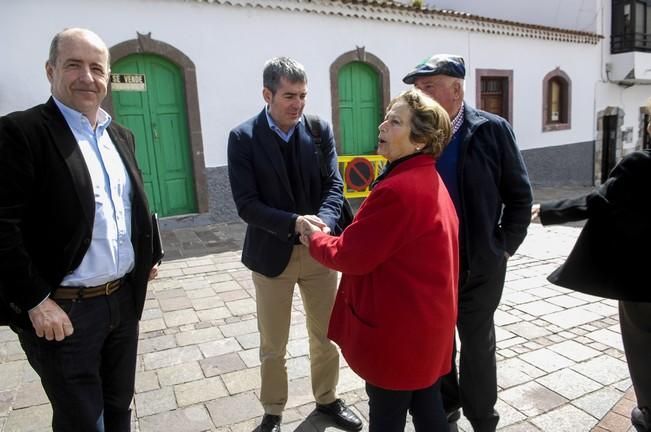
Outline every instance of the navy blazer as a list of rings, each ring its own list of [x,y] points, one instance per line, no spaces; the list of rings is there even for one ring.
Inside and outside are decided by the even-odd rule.
[[[228,164],[230,185],[239,216],[248,224],[242,254],[242,261],[249,269],[270,277],[278,276],[287,266],[295,242],[294,227],[298,216],[295,212],[296,206],[282,153],[263,109],[261,113],[238,126],[230,132],[228,143]],[[340,214],[343,201],[343,183],[339,174],[335,142],[331,127],[321,119],[323,153],[326,159],[327,175],[321,176],[320,165],[321,154],[306,126],[307,119],[303,117],[296,127],[300,171],[303,185],[292,185],[296,188],[302,187],[308,200],[311,213],[320,217],[333,231]]]
[[[651,291],[648,279],[648,267],[651,261],[651,149],[634,152],[626,156],[614,167],[606,181],[595,191],[577,198],[541,203],[540,216],[543,225],[553,224],[588,219],[575,245],[563,265],[553,272],[547,279],[554,284],[589,294],[618,300],[651,302]]]
[[[47,103],[0,118],[0,322],[28,325],[26,311],[35,306],[60,285],[64,277],[79,266],[90,244],[95,213],[95,204],[91,178],[76,139],[52,98]],[[137,312],[142,313],[148,278],[152,265],[151,221],[140,172],[137,166],[133,134],[113,121],[106,129],[119,153],[132,182],[132,240],[135,256],[135,266],[129,276]]]

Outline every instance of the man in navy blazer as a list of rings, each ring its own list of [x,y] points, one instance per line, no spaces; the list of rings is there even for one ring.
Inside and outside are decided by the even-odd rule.
[[[110,70],[108,49],[98,35],[85,29],[71,28],[54,36],[45,68],[53,96],[44,104],[0,118],[0,322],[9,323],[17,334],[30,364],[38,374],[53,409],[52,427],[55,432],[95,431],[120,432],[130,431],[130,405],[133,397],[138,336],[138,324],[143,308],[148,280],[157,273],[152,267],[152,229],[147,202],[135,156],[134,137],[130,131],[114,123],[100,105],[106,94]]]
[[[281,416],[288,398],[285,356],[289,333],[294,285],[299,285],[307,318],[310,352],[312,387],[318,410],[327,415],[339,426],[348,430],[361,430],[361,421],[336,395],[339,365],[339,356],[335,346],[327,337],[328,323],[336,292],[337,274],[312,260],[307,248],[299,242],[297,229],[302,219],[308,219],[327,232],[334,231],[343,204],[342,183],[338,168],[334,137],[328,124],[320,120],[322,133],[322,152],[315,143],[303,113],[307,92],[307,77],[302,65],[289,58],[280,57],[267,61],[263,74],[263,95],[266,105],[262,112],[232,130],[228,142],[229,177],[233,196],[240,217],[248,224],[241,260],[251,270],[256,292],[257,314],[260,334],[261,390],[260,399],[265,412],[259,431],[264,432],[280,432]],[[320,170],[321,157],[325,157],[326,173]]]

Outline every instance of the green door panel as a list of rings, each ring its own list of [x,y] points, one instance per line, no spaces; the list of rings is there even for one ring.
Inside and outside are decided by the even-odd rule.
[[[382,111],[380,105],[381,98],[379,76],[373,68],[363,62],[351,62],[340,69],[338,77],[339,101],[339,121],[343,154],[374,154],[377,146],[377,128],[380,122]]]
[[[132,55],[118,61],[112,67],[114,73],[137,73],[145,75],[146,91],[113,91],[114,112],[116,120],[132,130],[136,138],[136,155],[143,175],[146,192],[153,210],[164,216],[184,214],[196,212],[196,201],[189,143],[183,81],[179,69],[172,63],[160,57],[152,55]]]

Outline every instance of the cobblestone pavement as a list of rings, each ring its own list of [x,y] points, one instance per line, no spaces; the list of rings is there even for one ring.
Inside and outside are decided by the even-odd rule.
[[[201,228],[176,230],[164,233],[168,257],[161,269],[159,278],[151,284],[141,325],[133,422],[133,430],[145,432],[193,431],[249,432],[255,429],[263,412],[259,404],[259,342],[255,312],[255,294],[250,275],[240,262],[242,223]],[[634,403],[619,330],[616,302],[569,291],[549,284],[545,278],[565,257],[578,235],[578,228],[566,226],[546,227],[534,223],[525,242],[509,263],[507,280],[501,304],[495,318],[497,329],[500,430],[512,432],[527,431],[631,431],[628,415]],[[37,377],[27,363],[14,334],[6,328],[0,328],[0,431],[49,431],[51,410]],[[290,397],[283,418],[283,431],[336,431],[315,412],[310,386],[307,336],[303,307],[297,291],[294,300],[287,365]],[[342,361],[338,392],[365,420],[369,413],[362,381]],[[547,199],[582,191],[578,189],[536,191],[536,199]],[[459,422],[460,430],[469,432],[473,429],[463,419]]]

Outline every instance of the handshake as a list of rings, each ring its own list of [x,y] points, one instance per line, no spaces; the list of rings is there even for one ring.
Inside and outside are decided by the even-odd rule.
[[[327,234],[330,233],[330,229],[318,216],[312,215],[305,215],[303,216],[298,216],[295,226],[295,233],[299,234],[301,243],[306,246],[309,246],[310,238],[313,233],[319,231],[323,232]]]

